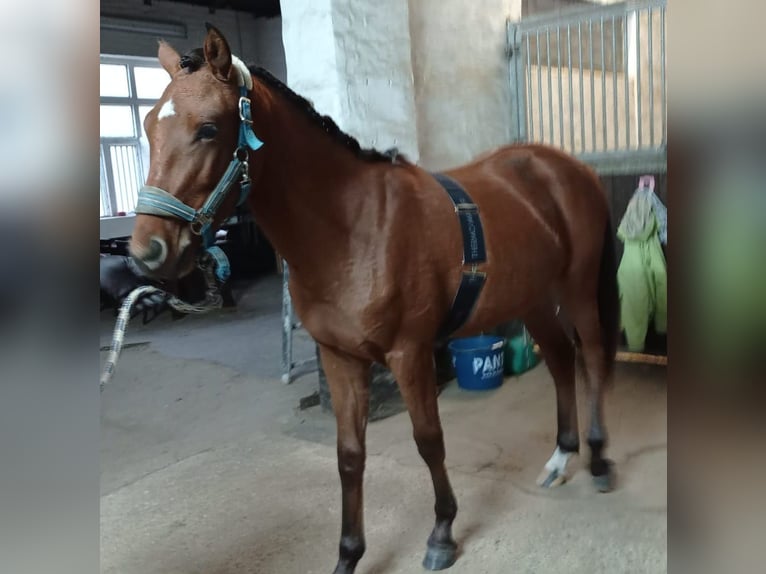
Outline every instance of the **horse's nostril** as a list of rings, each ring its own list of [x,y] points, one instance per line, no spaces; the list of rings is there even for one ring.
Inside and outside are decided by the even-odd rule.
[[[147,262],[155,262],[162,259],[164,252],[164,247],[161,241],[154,238],[153,237],[150,241],[149,249],[145,255],[143,259]]]
[[[151,270],[159,268],[164,262],[167,256],[167,244],[160,238],[156,237],[152,237],[149,242],[149,245],[145,252],[137,255],[140,255],[136,258],[139,259],[144,266]]]

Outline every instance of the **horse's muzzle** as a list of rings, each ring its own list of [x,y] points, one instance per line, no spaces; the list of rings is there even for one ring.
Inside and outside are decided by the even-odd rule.
[[[166,261],[168,256],[168,247],[166,242],[160,237],[152,236],[147,247],[141,246],[131,245],[131,255],[134,262],[144,275],[151,277],[156,277],[160,269]]]

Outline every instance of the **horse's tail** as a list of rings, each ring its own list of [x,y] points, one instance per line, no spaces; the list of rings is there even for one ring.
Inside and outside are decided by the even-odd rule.
[[[597,296],[605,364],[605,372],[608,378],[612,371],[615,363],[620,331],[620,310],[619,289],[617,279],[617,265],[614,234],[611,218],[606,220],[600,266],[598,290]]]

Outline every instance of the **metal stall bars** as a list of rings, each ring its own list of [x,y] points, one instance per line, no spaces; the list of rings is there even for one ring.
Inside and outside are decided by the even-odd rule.
[[[295,331],[301,329],[301,322],[295,317],[289,287],[289,270],[287,262],[282,259],[282,378],[282,382],[289,385],[295,378],[300,370],[302,375],[318,369],[316,356],[298,361],[294,361],[293,350],[293,338]]]
[[[667,165],[666,77],[665,72],[666,50],[666,0],[639,0],[530,17],[508,25],[512,106],[512,140],[519,142],[537,142],[555,146],[574,155],[590,165],[601,175],[614,175],[644,173],[666,173]]]

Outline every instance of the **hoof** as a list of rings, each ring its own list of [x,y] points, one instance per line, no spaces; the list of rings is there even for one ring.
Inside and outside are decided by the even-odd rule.
[[[538,478],[537,481],[538,486],[545,488],[554,488],[565,483],[567,479],[565,474],[557,469],[549,470],[545,468]]]
[[[423,562],[423,566],[426,570],[433,571],[443,570],[452,566],[455,562],[457,558],[457,549],[456,545],[429,545]]]
[[[538,486],[545,488],[554,488],[566,482],[567,478],[567,466],[574,453],[564,451],[558,446],[546,464],[537,480]]]
[[[604,493],[614,490],[616,481],[614,466],[613,462],[608,460],[604,460],[606,468],[606,472],[599,475],[592,475],[593,483],[597,491]]]

